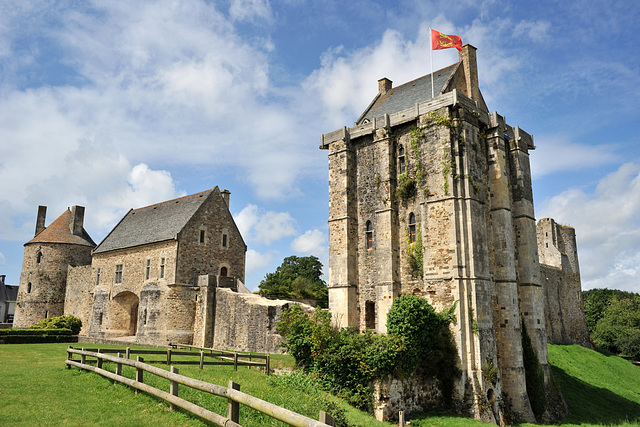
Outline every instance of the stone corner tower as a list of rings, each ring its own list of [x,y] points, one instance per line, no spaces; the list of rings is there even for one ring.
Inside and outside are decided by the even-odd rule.
[[[46,206],[39,206],[36,222],[35,237],[25,244],[23,263],[19,286],[14,324],[15,328],[26,328],[43,319],[63,315],[67,281],[67,273],[70,266],[91,265],[91,251],[96,245],[83,227],[85,207],[79,206],[74,206],[66,211],[47,227],[45,227],[46,211]]]

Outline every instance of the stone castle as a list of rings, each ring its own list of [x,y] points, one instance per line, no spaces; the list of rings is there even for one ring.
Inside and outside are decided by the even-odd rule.
[[[71,314],[80,318],[83,323],[81,334],[97,339],[127,339],[146,344],[164,345],[170,342],[235,350],[279,352],[280,337],[275,333],[275,323],[289,302],[265,299],[251,293],[244,284],[246,245],[229,211],[229,191],[216,188],[210,190],[138,209],[130,210],[100,244],[96,245],[84,229],[84,207],[74,206],[45,228],[46,206],[39,207],[34,238],[26,243],[14,322],[14,328],[27,327],[45,318]]]
[[[550,218],[535,222],[529,156],[534,147],[532,136],[517,126],[510,126],[500,114],[489,112],[478,85],[476,49],[466,44],[460,53],[458,63],[394,88],[387,78],[380,79],[378,93],[353,126],[322,135],[321,148],[329,151],[329,307],[338,325],[385,332],[387,314],[395,297],[410,293],[427,299],[438,310],[456,305],[457,322],[453,328],[462,373],[454,397],[479,419],[499,423],[514,419],[536,422],[527,392],[522,343],[524,325],[543,369],[548,394],[553,394],[547,355],[547,342],[589,344],[581,297],[574,229],[557,225]],[[418,410],[432,403],[428,392],[421,403],[414,383],[402,384],[396,381],[388,384],[377,403],[377,411]],[[554,419],[567,413],[561,395],[555,405],[550,401],[543,419]],[[488,375],[488,367],[497,367],[498,375]]]

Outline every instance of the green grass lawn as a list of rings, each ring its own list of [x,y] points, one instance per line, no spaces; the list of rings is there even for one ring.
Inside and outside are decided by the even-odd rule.
[[[134,390],[93,373],[67,368],[64,362],[67,344],[31,344],[27,345],[0,345],[0,426],[36,426],[47,425],[64,426],[109,425],[145,426],[158,425],[199,426],[208,424],[198,418],[182,411],[169,411],[168,405],[143,393],[135,394]],[[549,355],[555,375],[573,415],[558,424],[569,426],[609,425],[614,426],[640,425],[640,369],[621,358],[596,352],[577,346],[549,346]],[[226,386],[230,378],[240,384],[243,391],[317,420],[319,410],[341,408],[352,426],[390,426],[391,424],[378,422],[368,415],[352,408],[339,399],[309,387],[300,389],[297,385],[271,379],[255,369],[240,368],[236,371],[226,366],[207,366],[201,371],[197,365],[178,365],[181,374]],[[412,426],[436,427],[455,426],[479,426],[484,424],[473,420],[440,414],[409,416]],[[226,400],[180,386],[180,396],[220,414],[226,414]],[[246,426],[277,426],[283,424],[242,406],[240,423]],[[145,382],[168,392],[168,381],[145,373]],[[273,356],[271,366],[284,367],[293,365],[289,356]],[[124,372],[130,379],[134,377],[134,368],[125,367]],[[105,363],[104,368],[113,371],[115,365]],[[89,345],[104,348],[110,346]]]

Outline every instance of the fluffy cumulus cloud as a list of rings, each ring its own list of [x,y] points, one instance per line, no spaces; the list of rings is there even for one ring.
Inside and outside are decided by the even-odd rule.
[[[296,227],[296,220],[287,212],[279,212],[264,210],[253,204],[249,204],[238,213],[234,218],[239,229],[245,240],[259,243],[267,246],[284,238],[293,236],[297,234]]]
[[[273,262],[274,256],[271,252],[261,253],[253,249],[249,249],[246,254],[246,274],[248,277],[253,275],[257,272],[263,271]],[[255,288],[258,284],[258,280],[254,283],[247,282],[246,285]]]
[[[308,230],[303,234],[294,239],[291,244],[291,249],[299,253],[318,256],[319,257],[324,258],[327,251],[327,237],[324,233],[317,229]]]
[[[541,217],[553,217],[560,223],[572,226],[576,229],[578,248],[583,284],[583,288],[605,287],[629,290],[640,293],[640,164],[627,163],[601,180],[592,194],[577,188],[567,190],[545,201],[539,210]]]

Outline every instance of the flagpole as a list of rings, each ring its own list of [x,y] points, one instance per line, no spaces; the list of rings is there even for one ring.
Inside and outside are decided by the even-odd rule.
[[[432,30],[430,26],[429,28],[430,42],[430,47],[429,45],[430,51],[430,64],[431,78],[432,94],[432,98],[434,98],[434,88],[433,69],[433,64],[432,53],[433,49],[432,48],[433,45],[432,40]]]

